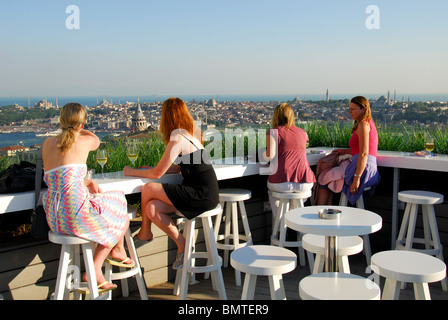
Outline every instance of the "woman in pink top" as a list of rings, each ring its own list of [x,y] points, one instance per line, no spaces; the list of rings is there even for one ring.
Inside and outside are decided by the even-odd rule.
[[[308,141],[308,135],[304,130],[295,126],[294,113],[291,107],[287,103],[283,103],[275,108],[271,126],[267,138],[267,154],[274,163],[274,172],[269,176],[267,184],[269,198],[274,219],[278,209],[279,201],[272,197],[272,191],[279,192],[295,192],[312,190],[314,182],[316,181],[315,176],[309,165],[306,154],[306,145]]]
[[[371,115],[371,111],[369,101],[364,97],[359,96],[352,98],[349,107],[349,112],[354,122],[352,129],[352,136],[349,142],[350,149],[335,149],[334,152],[340,155],[352,154],[352,161],[345,170],[344,185],[342,190],[346,195],[351,204],[355,204],[364,191],[366,187],[370,186],[371,188],[368,193],[366,192],[365,197],[367,198],[373,194],[374,188],[380,181],[380,176],[378,172],[376,159],[378,147],[378,136],[376,128]],[[332,192],[327,188],[320,185],[317,202],[318,205],[332,204]]]

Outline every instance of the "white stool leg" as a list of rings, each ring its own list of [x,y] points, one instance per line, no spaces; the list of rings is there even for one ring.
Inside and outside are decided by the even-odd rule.
[[[348,258],[348,256],[340,256],[338,257],[339,261],[338,266],[339,270],[337,271],[344,273],[350,274],[350,268]]]
[[[239,248],[240,246],[239,238],[238,217],[238,211],[237,204],[236,202],[232,202],[232,217],[233,237],[233,242],[234,248],[235,250]],[[241,273],[237,270],[235,268],[235,281],[237,286],[241,286]],[[229,251],[227,251],[227,256],[226,254],[227,260],[227,264],[228,266]]]
[[[231,202],[227,202],[226,205],[225,229],[224,237],[224,242],[227,246],[229,243],[231,234],[230,229],[231,231],[231,221],[232,209],[233,203]],[[228,267],[229,255],[229,250],[224,250],[223,254],[224,262],[224,267]]]
[[[425,248],[426,250],[430,250],[432,245],[433,245],[435,250],[438,244],[437,244],[435,239],[433,239],[433,235],[431,231],[430,230],[431,219],[429,210],[430,210],[429,206],[425,205],[422,205],[422,216],[423,220],[424,240]]]
[[[268,276],[270,288],[271,298],[273,300],[286,300],[286,297],[283,284],[282,275],[270,275],[272,276]]]
[[[129,228],[125,235],[125,239],[129,253],[131,259],[135,262],[135,267],[133,268],[138,268],[138,272],[135,276],[135,277],[140,295],[141,299],[144,300],[148,300],[148,296],[146,286],[143,275],[141,269],[141,267],[135,247],[134,243],[131,236],[131,232]]]
[[[64,243],[61,247],[60,260],[58,270],[58,274],[55,291],[54,295],[54,299],[57,300],[61,300],[64,298],[64,294],[67,275],[69,262],[70,262],[70,255],[71,249],[69,245],[64,245]]]
[[[313,273],[314,263],[315,265],[314,254],[312,252],[308,251],[307,250],[307,255],[309,264],[310,272]]]
[[[431,206],[423,206],[423,211],[427,213],[428,220],[429,224],[430,232],[434,248],[434,249],[438,250],[438,254],[435,256],[438,258],[442,261],[444,261],[443,253],[443,249],[438,231],[435,212],[434,208],[431,204]],[[446,292],[448,287],[447,283],[447,279],[446,277],[441,281],[442,285],[442,289]]]
[[[315,274],[323,272],[325,261],[324,255],[316,254],[315,261],[314,260],[314,265],[313,269],[312,274]]]
[[[402,242],[400,243],[404,244],[406,236],[405,231],[406,233],[406,228],[409,224],[410,212],[411,207],[408,203],[405,208],[405,211],[403,217],[402,223],[400,227],[400,230],[398,235],[397,242]]]
[[[286,240],[286,230],[287,230],[285,222],[285,215],[288,210],[289,212],[289,201],[286,200],[286,201],[282,199],[282,203],[281,210],[279,213],[280,217],[280,223],[279,227],[280,231],[279,240],[279,246],[283,248]]]
[[[363,249],[364,253],[366,257],[367,265],[370,265],[371,257],[371,251],[370,240],[369,235],[362,235],[364,248]]]
[[[415,204],[411,204],[409,220],[408,229],[406,239],[405,250],[410,250],[411,249],[413,244],[414,234],[416,223],[418,209],[418,205]]]
[[[238,203],[242,218],[242,222],[243,224],[244,230],[246,237],[247,245],[252,245],[253,243],[252,237],[248,221],[247,213],[245,209],[245,206],[243,201],[239,201]]]
[[[217,250],[213,231],[212,226],[211,217],[205,217],[207,218],[202,218],[202,222],[204,230],[206,243],[207,252],[211,258],[212,264],[216,266],[220,266],[220,263]],[[222,277],[221,267],[218,267],[216,271],[212,271],[212,276],[214,279],[215,284],[217,288],[218,293],[221,300],[227,300],[224,284],[223,275]]]
[[[426,283],[415,283],[413,284],[415,300],[431,300],[431,298],[428,284]]]
[[[187,220],[185,224],[185,229],[186,233],[185,238],[186,241],[185,248],[183,266],[182,268],[178,270],[181,274],[181,279],[179,284],[180,288],[180,293],[179,300],[186,300],[187,297],[189,273],[188,268],[191,263],[191,257],[192,253],[191,250],[192,246],[194,229],[195,221],[194,219],[190,220]]]
[[[340,199],[339,206],[347,206],[348,202],[348,200],[344,192],[341,192],[340,195]]]
[[[99,296],[97,285],[96,274],[95,274],[93,258],[92,248],[90,244],[81,244],[85,263],[88,285],[90,293],[90,299],[97,299]]]
[[[254,299],[255,287],[256,287],[257,275],[250,274],[246,273],[243,288],[241,300],[252,300]]]
[[[73,252],[72,261],[75,269],[74,272],[74,281],[75,287],[73,288],[74,290],[74,299],[76,300],[80,300],[82,299],[82,295],[76,290],[82,281],[81,278],[81,261],[80,257],[81,257],[80,247],[79,245],[76,245],[72,246],[72,254]]]
[[[383,289],[382,300],[398,300],[400,292],[400,286],[398,281],[388,278],[386,278],[384,287]]]

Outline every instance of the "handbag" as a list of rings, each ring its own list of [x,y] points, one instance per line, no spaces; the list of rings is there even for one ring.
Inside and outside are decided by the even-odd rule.
[[[36,166],[35,164],[26,161],[22,161],[18,164],[14,164],[10,166],[6,169],[0,172],[0,193],[13,193],[29,191],[33,190],[35,188]]]
[[[35,185],[35,207],[31,214],[31,235],[36,238],[40,239],[44,239],[48,237],[48,232],[50,229],[47,222],[46,215],[43,205],[38,205],[39,201],[42,184],[42,169],[43,165],[42,158],[42,152],[40,149],[37,154],[37,158],[36,165],[34,187]]]
[[[337,153],[333,152],[329,154],[320,159],[319,159],[316,170],[317,175],[326,170],[333,167],[337,166],[339,161],[338,160],[339,156]]]

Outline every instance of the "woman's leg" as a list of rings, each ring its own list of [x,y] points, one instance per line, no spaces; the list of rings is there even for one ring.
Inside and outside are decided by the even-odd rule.
[[[333,201],[333,192],[329,189],[320,188],[318,189],[317,200],[317,205],[331,205]]]
[[[172,206],[171,202],[166,195],[161,184],[159,183],[149,183],[144,185],[142,189],[141,196],[141,205],[142,213],[147,211],[146,207],[147,207],[150,201],[154,199],[161,200],[166,203]],[[153,238],[153,235],[151,230],[151,226],[152,222],[147,215],[142,214],[142,221],[141,228],[138,234],[137,233],[137,238],[141,240],[149,240]],[[175,209],[172,210],[175,211]]]
[[[174,223],[172,219],[167,215],[177,210],[174,207],[167,204],[160,200],[153,199],[149,201],[148,205],[146,207],[146,211],[142,213],[147,216],[151,221],[153,223],[169,236],[176,244],[178,248],[178,252],[183,252],[185,245],[185,239],[182,234]]]
[[[167,214],[170,213],[177,211],[176,210],[167,196],[161,183],[147,183],[142,190],[142,226],[137,237],[142,240],[150,240],[153,236],[151,229],[151,224],[154,223],[172,239],[176,242],[179,252],[183,252],[185,244],[185,240],[171,219]]]
[[[129,227],[129,221],[130,220],[126,219],[126,223],[124,227],[123,232],[120,238],[119,243],[113,248],[108,248],[100,244],[98,244],[94,252],[93,257],[94,267],[97,281],[97,285],[105,282],[106,281],[101,269],[105,260],[113,249],[116,255],[111,257],[116,258],[123,260],[126,258],[126,253],[123,246],[124,236],[125,233]],[[115,284],[109,283],[102,286],[101,289],[106,289],[115,288]],[[88,275],[84,274],[84,281],[87,281],[87,276]],[[129,264],[133,262],[129,260]],[[121,249],[119,248],[121,244]],[[116,250],[115,248],[118,246]]]

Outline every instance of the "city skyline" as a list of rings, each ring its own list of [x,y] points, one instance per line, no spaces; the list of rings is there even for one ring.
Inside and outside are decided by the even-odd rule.
[[[448,66],[446,62],[448,23],[444,16],[448,9],[446,1],[436,0],[429,2],[410,0],[382,1],[326,0],[306,1],[290,0],[270,1],[266,0],[222,1],[189,0],[157,1],[94,1],[8,0],[0,2],[0,21],[2,57],[0,61],[0,97],[126,96],[175,95],[303,95],[320,94],[324,96],[327,89],[334,95],[351,93],[367,95],[396,90],[400,94],[417,94],[446,93]],[[79,9],[79,14],[66,10],[72,5]],[[378,13],[367,10],[372,4],[378,9]],[[70,29],[68,24],[77,22],[79,28]]]

